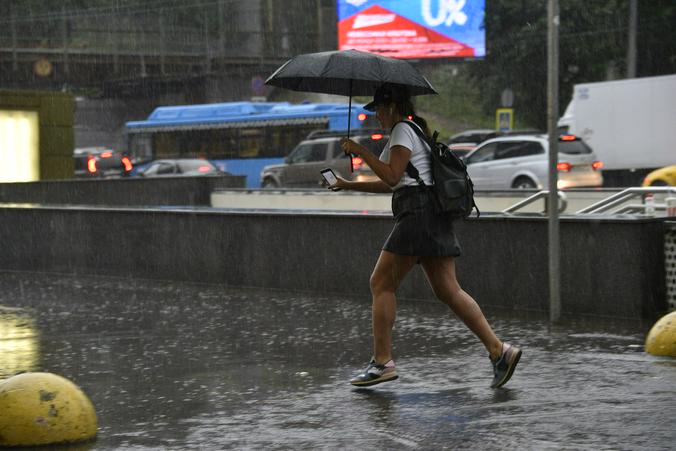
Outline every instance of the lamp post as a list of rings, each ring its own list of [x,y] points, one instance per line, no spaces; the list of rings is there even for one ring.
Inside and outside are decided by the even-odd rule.
[[[561,316],[560,281],[560,247],[559,224],[558,191],[557,185],[558,179],[557,165],[558,161],[558,132],[557,128],[558,110],[558,39],[559,13],[558,0],[548,0],[548,100],[547,115],[549,146],[549,155],[548,170],[549,174],[548,225],[548,241],[550,316],[550,322],[554,323],[559,321]]]

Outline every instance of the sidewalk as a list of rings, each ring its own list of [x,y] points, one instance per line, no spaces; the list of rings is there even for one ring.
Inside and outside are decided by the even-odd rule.
[[[0,332],[14,329],[32,332],[34,339],[22,342],[11,358],[0,353],[0,378],[7,376],[8,369],[52,372],[70,378],[90,396],[98,413],[100,430],[97,442],[77,449],[600,449],[671,449],[676,441],[676,359],[652,357],[641,350],[650,324],[609,323],[599,320],[572,321],[552,329],[544,318],[487,311],[487,316],[499,336],[523,347],[524,354],[512,380],[502,389],[490,390],[491,366],[482,345],[439,303],[400,300],[395,336],[399,380],[362,390],[352,388],[346,381],[366,364],[370,354],[370,303],[367,292],[361,300],[328,296],[320,298],[294,293],[229,289],[221,286],[0,272],[0,327]]]

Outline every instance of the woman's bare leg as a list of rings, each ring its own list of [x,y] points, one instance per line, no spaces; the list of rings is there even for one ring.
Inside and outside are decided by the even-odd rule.
[[[461,288],[456,277],[454,257],[422,257],[421,262],[429,282],[437,298],[449,306],[453,311],[464,323],[483,343],[492,358],[500,356],[502,348],[502,343],[496,336],[475,300]]]
[[[418,257],[397,255],[388,251],[382,251],[370,279],[370,285],[372,296],[372,321],[374,345],[374,357],[377,363],[385,363],[392,358],[391,341],[392,330],[396,316],[396,299],[395,292],[406,275],[416,263]]]

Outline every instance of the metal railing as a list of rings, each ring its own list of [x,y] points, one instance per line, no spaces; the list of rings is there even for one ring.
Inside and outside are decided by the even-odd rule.
[[[549,194],[549,190],[542,190],[503,210],[502,211],[503,214],[512,214],[518,210],[529,205],[538,200],[545,197],[545,208],[543,213],[546,213],[547,209],[547,204],[546,199]],[[565,211],[567,204],[567,200],[566,195],[562,191],[558,191],[559,205],[559,213]]]
[[[658,211],[665,211],[668,207],[666,203],[658,203],[648,200],[650,196],[657,194],[663,194],[667,195],[672,194],[676,197],[676,187],[638,187],[626,189],[607,198],[579,210],[574,214],[578,215],[599,214],[605,213],[610,214],[624,214],[642,212],[643,214]],[[627,202],[640,196],[643,200],[641,204],[635,204],[623,205]],[[624,206],[614,211],[608,211],[622,205]]]
[[[576,211],[574,215],[584,215],[601,214],[610,215],[639,214],[647,216],[653,216],[657,213],[665,212],[669,216],[673,216],[676,208],[676,187],[636,187],[625,189],[606,198]],[[507,215],[518,214],[518,211],[541,199],[545,198],[545,207],[541,214],[547,214],[547,204],[548,190],[542,190],[518,202],[503,210],[502,213]],[[568,200],[564,192],[558,190],[559,202],[559,213],[564,212],[568,204]],[[641,198],[641,203],[627,203],[637,198]],[[662,202],[657,202],[656,195],[665,200]]]

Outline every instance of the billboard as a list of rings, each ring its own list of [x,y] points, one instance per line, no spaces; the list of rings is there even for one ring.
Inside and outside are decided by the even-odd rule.
[[[464,57],[485,57],[485,34],[483,28],[485,5],[485,0],[338,0],[338,44],[340,50],[355,49],[403,59]]]

